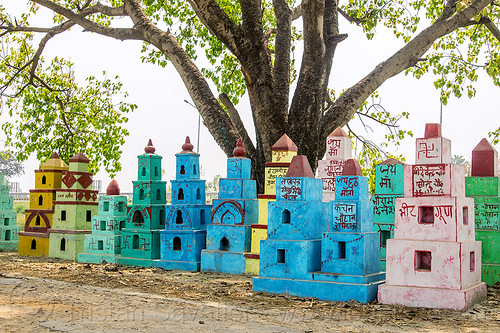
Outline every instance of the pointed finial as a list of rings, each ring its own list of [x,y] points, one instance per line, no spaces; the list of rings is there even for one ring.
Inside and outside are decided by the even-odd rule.
[[[305,155],[298,155],[293,157],[291,162],[287,173],[284,177],[305,177],[314,178],[314,174],[310,165]]]
[[[298,149],[294,142],[285,134],[270,148],[274,151],[293,151],[297,153]]]
[[[106,193],[108,195],[120,195],[120,188],[116,180],[114,178],[109,184],[107,188]]]
[[[340,127],[338,127],[327,137],[349,137],[347,133]]]
[[[440,137],[442,136],[441,129],[441,125],[436,123],[429,123],[425,125],[425,129],[424,138],[431,138]]]
[[[57,152],[54,152],[50,158],[51,159],[59,159],[60,158]]]
[[[80,153],[82,152],[78,153],[69,159],[69,162],[76,162],[85,163],[89,163],[89,159],[82,153]]]
[[[354,159],[347,159],[343,167],[342,175],[347,176],[362,176],[362,170],[358,161]]]
[[[183,153],[186,153],[193,152],[193,150],[194,146],[190,143],[190,139],[189,136],[186,136],[185,142],[182,146]]]
[[[154,147],[151,139],[149,139],[148,143],[144,150],[145,150],[146,153],[151,154],[155,153],[155,147]]]
[[[243,139],[239,138],[236,144],[236,147],[233,151],[233,156],[236,157],[245,157],[246,153],[246,151],[243,146],[242,140]]]

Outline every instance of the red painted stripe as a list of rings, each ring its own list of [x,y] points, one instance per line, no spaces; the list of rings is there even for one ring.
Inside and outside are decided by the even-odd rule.
[[[72,204],[81,205],[85,205],[98,206],[98,202],[97,201],[93,202],[74,201],[54,201],[53,204],[68,205],[74,205]]]
[[[260,259],[260,255],[258,254],[246,253],[244,254],[245,258],[254,259]]]
[[[18,235],[21,236],[35,237],[44,238],[49,238],[49,234],[48,233],[44,233],[28,232],[19,232]]]
[[[268,227],[267,225],[261,224],[252,224],[251,227],[253,229],[267,229]]]
[[[289,167],[290,165],[290,163],[271,162],[267,162],[266,164],[265,162],[265,167]]]
[[[276,195],[260,194],[258,195],[258,199],[276,199]]]
[[[69,234],[90,234],[93,232],[90,230],[73,230],[55,229],[50,229],[49,228],[48,233],[52,233]]]

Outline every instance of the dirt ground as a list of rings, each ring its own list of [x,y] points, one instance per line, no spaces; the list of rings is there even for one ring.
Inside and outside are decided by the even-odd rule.
[[[0,332],[48,332],[52,331],[75,332],[175,332],[183,331],[218,332],[321,332],[329,331],[367,332],[500,332],[500,284],[488,289],[488,300],[466,312],[382,305],[375,302],[366,305],[355,302],[325,302],[309,298],[303,298],[252,292],[251,277],[201,272],[166,271],[161,269],[126,267],[128,266],[82,264],[50,258],[21,257],[12,253],[0,253]]]

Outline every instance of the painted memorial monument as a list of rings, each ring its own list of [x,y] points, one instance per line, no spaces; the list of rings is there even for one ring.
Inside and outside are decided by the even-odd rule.
[[[233,152],[234,157],[227,159],[227,178],[220,179],[218,199],[213,200],[213,210],[211,224],[207,226],[207,236],[206,249],[201,252],[201,270],[236,274],[246,273],[245,254],[250,251],[251,237],[251,225],[258,223],[258,202],[256,192],[256,181],[251,179],[251,160],[245,157],[246,153],[240,138]]]
[[[98,191],[92,189],[92,173],[90,173],[88,168],[89,160],[83,153],[79,153],[69,159],[69,170],[63,171],[61,183],[62,188],[56,191],[56,197],[53,203],[54,207],[53,224],[51,229],[49,229],[49,257],[73,260],[77,261],[79,253],[83,252],[85,235],[91,233],[92,223],[92,216],[97,213],[98,203],[97,199]]]
[[[54,211],[53,205],[56,195],[56,190],[61,189],[61,181],[63,172],[69,169],[67,164],[61,160],[58,154],[54,153],[49,160],[42,165],[39,170],[35,170],[35,189],[30,190],[30,200],[29,209],[25,210],[26,220],[24,229],[19,235],[18,254],[26,256],[49,256],[49,230],[52,226]]]
[[[373,218],[375,231],[379,232],[381,249],[380,256],[380,269],[385,272],[386,264],[386,245],[387,239],[392,239],[394,235],[395,203],[395,199],[404,196],[404,175],[405,171],[410,173],[410,168],[398,160],[392,158],[377,164],[375,172],[375,186],[374,190],[375,194],[371,197],[374,207]]]
[[[260,253],[260,241],[267,238],[268,208],[268,202],[276,200],[276,178],[285,176],[293,156],[296,156],[298,148],[285,133],[272,147],[272,162],[265,163],[265,193],[258,195],[259,211],[258,224],[251,224],[252,235],[251,238],[251,252],[245,254],[246,260],[246,274],[258,275],[259,271]]]
[[[17,252],[18,248],[18,236],[20,228],[17,224],[17,213],[13,209],[13,198],[9,194],[9,186],[2,173],[0,173],[0,251],[11,252]]]
[[[500,179],[498,176],[498,153],[494,148],[486,139],[482,139],[472,152],[472,164],[471,177],[465,177],[466,196],[474,198],[474,204],[476,235],[476,240],[482,241],[482,281],[491,286],[500,281]]]
[[[412,172],[407,174],[405,181],[410,184],[405,191],[405,197],[396,199],[396,207],[394,239],[387,240],[386,283],[379,287],[378,298],[379,302],[385,304],[395,304],[416,307],[442,308],[456,310],[464,310],[486,298],[486,284],[481,281],[481,243],[474,239],[474,200],[465,196],[464,166],[451,164],[451,141],[441,136],[441,128],[439,124],[426,124],[424,138],[416,139],[416,164],[411,166]]]
[[[117,181],[113,179],[107,187],[106,194],[99,197],[98,212],[92,219],[92,233],[85,236],[84,247],[84,253],[78,254],[78,262],[93,263],[117,263],[117,257],[121,252],[120,240],[121,234],[121,230],[125,225],[127,213],[127,196],[120,196],[120,189]]]
[[[118,263],[126,265],[146,267],[153,267],[153,260],[160,259],[160,233],[165,227],[166,182],[161,180],[161,163],[162,157],[154,153],[156,150],[150,139],[145,149],[145,153],[138,156],[138,180],[133,182],[133,201],[132,206],[128,207],[128,211],[125,226],[121,231],[121,254],[118,258]]]
[[[318,178],[323,179],[323,201],[328,202],[335,199],[335,192],[336,176],[342,175],[343,166],[346,160],[351,158],[352,144],[348,135],[339,127],[332,132],[327,138],[326,151],[326,160],[318,160]]]
[[[268,239],[261,242],[261,257],[259,277],[253,278],[253,290],[307,297],[316,297],[323,300],[342,301],[356,300],[365,303],[375,299],[378,285],[383,282],[384,274],[380,273],[379,262],[380,240],[377,232],[373,232],[373,206],[368,197],[368,178],[360,176],[361,170],[358,163],[351,159],[346,162],[343,170],[344,174],[336,177],[336,200],[328,203],[323,202],[322,179],[316,179],[305,156],[295,156],[286,176],[277,179],[277,201],[269,203]]]
[[[166,207],[166,215],[165,230],[160,230],[160,254],[161,260],[154,260],[154,266],[166,269],[175,269],[191,271],[196,271],[200,270],[201,252],[206,246],[206,226],[210,223],[211,211],[211,205],[206,205],[205,190],[205,180],[200,180],[199,154],[194,152],[188,136],[186,140],[182,147],[182,151],[176,155],[176,180],[172,180],[172,204]]]

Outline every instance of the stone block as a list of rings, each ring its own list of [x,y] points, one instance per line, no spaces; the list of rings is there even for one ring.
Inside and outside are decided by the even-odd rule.
[[[307,279],[310,272],[320,271],[321,265],[321,240],[297,240],[293,241],[287,240],[274,240],[269,239],[261,241],[261,248],[259,276],[273,278],[302,279]]]
[[[338,176],[336,179],[335,200],[369,200],[369,191],[368,178],[361,176]]]
[[[176,154],[176,180],[185,180],[200,179],[199,156],[201,155],[194,153],[184,153]]]
[[[203,205],[206,203],[205,188],[205,180],[171,180],[172,192],[172,198],[171,203],[172,205],[185,204],[196,204]]]
[[[149,230],[164,229],[166,220],[165,209],[166,209],[165,205],[152,205],[148,206],[142,205],[137,205],[133,204],[135,205],[129,207],[126,222],[124,227],[128,229]]]
[[[465,188],[466,196],[472,197],[481,196],[489,196],[496,197],[500,196],[500,177],[465,177]]]
[[[482,241],[482,261],[483,265],[486,264],[500,264],[500,231],[496,230],[476,230],[476,241]]]
[[[327,179],[331,179],[335,180],[337,176],[342,175],[343,167],[345,163],[345,160],[319,160],[318,162],[317,175],[318,178]]]
[[[85,235],[84,248],[84,253],[92,253],[102,255],[117,255],[121,253],[121,248],[120,243],[121,235],[116,235],[96,234],[94,233]]]
[[[245,179],[251,179],[251,160],[247,158],[234,157],[227,160],[227,178],[231,178],[238,179],[238,178]],[[223,186],[219,186],[220,188]]]
[[[327,137],[325,158],[328,160],[346,160],[351,158],[352,148],[352,143],[349,137],[341,128],[337,128]]]
[[[395,219],[395,206],[396,198],[400,198],[404,195],[386,195],[374,194],[371,199],[373,204],[373,223],[394,223]]]
[[[240,252],[222,251],[204,249],[206,250],[202,250],[201,257],[201,271],[205,271],[218,272],[230,274],[244,274],[246,267],[246,259],[244,253]]]
[[[432,196],[440,196],[465,197],[465,185],[463,180],[465,175],[465,170],[463,165],[449,164],[422,164],[418,165],[412,165],[412,173],[405,173],[405,183],[411,184],[411,186],[407,186],[405,197]]]
[[[473,149],[472,154],[471,176],[488,177],[497,177],[499,168],[498,167],[498,154],[494,147],[484,138],[483,138],[477,146]]]
[[[84,245],[85,233],[73,233],[70,231],[50,229],[49,232],[49,257],[77,261],[79,253],[84,252]]]
[[[165,229],[170,230],[193,230],[206,229],[206,225],[210,224],[211,216],[211,206],[207,205],[191,204],[184,205],[180,205],[166,206],[166,218]]]
[[[228,252],[236,252],[241,253],[250,251],[251,243],[251,225],[216,225],[212,224],[207,226],[207,230],[206,249],[208,250]]]
[[[161,260],[155,262],[155,267],[160,267],[166,269],[175,269],[196,271],[200,269],[201,252],[206,246],[206,230],[189,230],[185,231],[167,230],[162,230],[160,233],[161,244],[160,249],[160,256]]]
[[[119,258],[119,262],[130,265],[133,265],[133,258],[150,260],[155,259],[160,259],[160,241],[159,230],[149,230],[127,229],[122,229],[121,236],[121,257]],[[146,260],[145,264],[151,265],[152,263]],[[127,261],[127,257],[132,260]]]
[[[166,182],[160,181],[138,180],[140,181],[133,181],[133,201],[134,205],[145,205],[166,204]]]
[[[379,286],[377,298],[379,303],[386,304],[400,305],[413,307],[439,308],[460,311],[464,311],[469,309],[475,304],[486,300],[486,284],[481,282],[469,287],[465,289],[458,289],[434,288],[407,286],[401,286],[384,284]]]
[[[404,195],[405,191],[405,173],[411,173],[411,167],[403,164],[380,164],[376,166],[375,187],[375,193],[379,195],[380,194],[393,195]]]
[[[276,178],[285,176],[288,170],[289,163],[265,163],[265,189],[264,193],[270,195],[276,195]]]
[[[162,157],[158,155],[153,153],[149,153],[143,154],[138,156],[138,181],[161,181],[161,163]]]
[[[278,177],[276,185],[276,201],[322,201],[322,189],[323,181],[319,179],[304,177]]]
[[[36,210],[53,210],[53,202],[55,199],[55,191],[51,190],[38,190],[30,190],[30,201],[29,208]]]
[[[98,209],[99,215],[104,216],[126,216],[127,212],[127,199],[125,196],[111,195],[100,195],[99,198]]]
[[[483,264],[482,267],[482,277],[481,281],[486,283],[488,286],[492,286],[499,282],[500,282],[500,264]]]
[[[259,204],[258,200],[249,199],[243,200],[229,200],[217,199],[213,201],[213,210],[211,224],[238,225],[249,225],[257,223],[259,219],[258,213],[259,211]]]
[[[419,165],[424,164],[444,164],[451,163],[451,140],[441,137],[432,137],[428,138],[416,138],[416,153],[415,164]]]
[[[269,202],[275,202],[275,195],[268,197],[264,195],[259,195],[258,197],[259,207],[258,224],[267,225],[268,223],[268,206]]]
[[[269,203],[268,239],[275,239],[303,240],[312,239],[321,239],[322,233],[326,230],[329,213],[329,203],[309,201],[297,202],[277,201]]]
[[[250,275],[259,275],[260,257],[261,256],[256,255],[249,257],[248,258],[248,254],[246,254],[245,257],[245,274]]]
[[[403,239],[424,240],[449,241],[453,242],[460,241],[474,240],[474,203],[472,198],[436,197],[405,198],[396,199],[396,216],[399,222],[395,227],[395,238]]]
[[[94,233],[106,235],[119,235],[121,229],[125,227],[126,220],[126,216],[117,216],[99,215],[95,215],[92,219],[92,232]]]
[[[92,230],[92,217],[97,214],[98,210],[97,202],[94,204],[89,205],[71,204],[55,204],[54,209],[53,223],[52,228],[54,229],[77,230]]]
[[[475,221],[476,229],[500,230],[500,197],[475,197],[474,199],[475,211],[474,209],[475,217]]]
[[[386,269],[388,285],[397,286],[417,287],[464,290],[477,284],[481,277],[481,243],[474,241],[457,242],[443,241],[426,241],[402,239],[388,239],[387,244],[387,256]]]
[[[361,232],[372,231],[373,227],[373,204],[369,201],[356,201],[352,200],[346,201],[336,200],[338,201],[331,201],[329,205],[331,220],[329,220],[328,231],[333,232]]]
[[[255,224],[254,223],[251,227],[252,232],[251,239],[251,253],[258,254],[260,253],[260,244],[261,240],[267,239],[267,225]]]
[[[257,197],[256,184],[256,180],[246,179],[239,179],[221,178],[219,181],[219,199],[256,199]]]
[[[323,234],[321,246],[321,272],[345,275],[365,275],[380,272],[380,236],[375,232],[354,233],[352,232],[328,232]]]
[[[49,234],[47,233],[21,232],[19,234],[18,248],[18,252],[20,256],[43,256],[48,257],[49,253]]]

